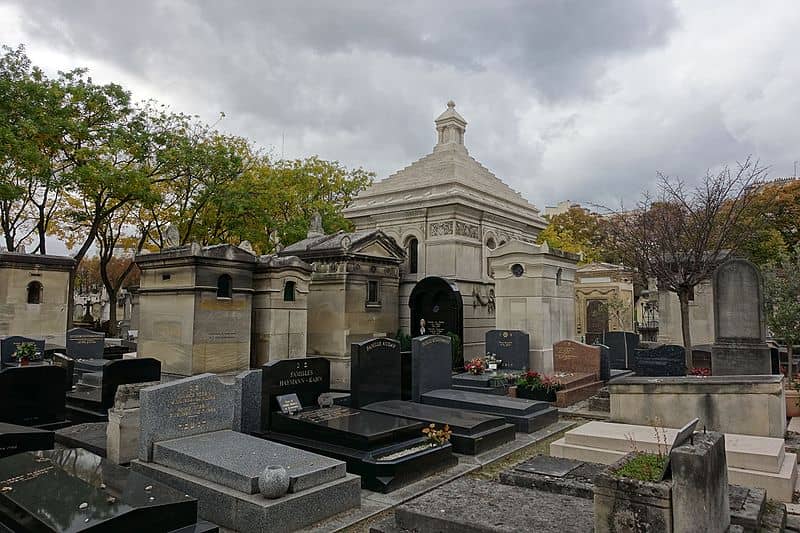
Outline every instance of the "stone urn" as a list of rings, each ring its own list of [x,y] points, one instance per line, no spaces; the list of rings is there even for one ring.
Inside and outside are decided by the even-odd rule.
[[[797,390],[794,383],[787,383],[785,387],[786,417],[800,417],[800,391]]]
[[[266,498],[273,499],[280,498],[288,492],[290,484],[290,477],[285,467],[272,465],[266,467],[259,477],[258,484],[261,494]]]

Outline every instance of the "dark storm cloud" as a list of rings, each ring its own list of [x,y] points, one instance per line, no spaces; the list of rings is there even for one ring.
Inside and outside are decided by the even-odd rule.
[[[381,178],[429,152],[434,140],[432,120],[452,97],[468,122],[467,145],[474,156],[539,206],[564,199],[605,202],[613,198],[633,196],[660,171],[697,176],[710,166],[758,152],[785,165],[800,139],[787,117],[800,110],[798,66],[786,53],[796,21],[789,1],[781,9],[753,11],[748,2],[732,2],[725,13],[699,0],[678,4],[656,0],[395,2],[139,1],[135,2],[23,0],[4,4],[19,13],[19,33],[32,44],[75,60],[42,66],[61,69],[92,63],[95,71],[106,65],[136,89],[134,97],[155,96],[180,110],[213,120],[221,110],[228,116],[219,126],[280,152],[284,136],[287,156],[319,155],[375,170]]]

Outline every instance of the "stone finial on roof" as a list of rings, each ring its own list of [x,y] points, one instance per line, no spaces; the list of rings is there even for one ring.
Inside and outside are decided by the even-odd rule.
[[[464,146],[464,134],[467,123],[463,117],[455,110],[455,102],[451,100],[447,102],[447,108],[435,121],[437,133],[437,144],[435,150],[443,147]]]
[[[307,234],[307,238],[310,238],[324,236],[325,234],[322,224],[322,217],[319,211],[315,211],[312,216]]]

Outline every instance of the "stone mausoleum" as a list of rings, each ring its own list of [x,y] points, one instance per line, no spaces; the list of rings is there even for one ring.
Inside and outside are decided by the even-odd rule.
[[[456,333],[463,340],[465,358],[485,355],[484,338],[486,330],[495,329],[495,294],[488,259],[494,249],[513,240],[533,243],[546,224],[538,209],[469,155],[464,140],[467,122],[455,109],[453,101],[435,121],[437,142],[431,153],[362,192],[345,212],[346,217],[353,222],[357,232],[379,229],[398,243],[406,253],[400,273],[398,306],[399,326],[414,337],[420,334],[420,319],[426,319],[426,333]],[[451,323],[461,323],[453,332]]]

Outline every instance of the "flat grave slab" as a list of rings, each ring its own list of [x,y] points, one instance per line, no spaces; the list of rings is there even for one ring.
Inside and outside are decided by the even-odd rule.
[[[0,423],[0,457],[4,457],[25,451],[46,450],[52,449],[54,445],[54,435],[52,431],[43,430],[19,425]]]
[[[523,472],[558,477],[563,477],[567,474],[581,465],[581,462],[563,458],[540,455],[515,467],[515,470]]]
[[[452,376],[452,384],[475,387],[492,387],[496,383],[501,383],[504,381],[498,372],[489,371],[481,374],[473,374],[468,372],[456,374]]]
[[[225,430],[154,443],[153,462],[199,477],[211,480],[247,494],[258,494],[258,480],[265,467],[272,465],[283,466],[290,475],[290,492],[298,492],[345,477],[347,465],[343,462],[229,430]]]
[[[506,422],[503,418],[460,409],[449,408],[404,401],[388,401],[369,404],[364,409],[389,415],[398,416],[418,420],[427,424],[432,423],[440,427],[448,425],[453,432],[450,441],[455,452],[471,455],[478,454],[515,439],[514,426]]]
[[[530,433],[548,425],[558,420],[558,411],[547,402],[465,391],[449,389],[440,389],[423,394],[420,401],[425,404],[476,411],[505,418],[510,423],[515,424],[517,431]]]
[[[107,456],[107,422],[91,422],[70,426],[56,430],[55,435],[56,442],[67,448],[82,448],[104,458]]]
[[[82,449],[66,449],[52,451],[23,453],[0,459],[0,486],[11,488],[0,493],[0,520],[14,531],[112,531],[116,532],[171,531],[195,525],[197,521],[197,501],[174,489],[112,463]]]
[[[272,429],[314,439],[338,443],[344,446],[351,446],[364,451],[399,440],[419,437],[424,426],[420,421],[371,412],[338,405],[330,407],[306,409],[291,417],[277,412],[272,414]]]

